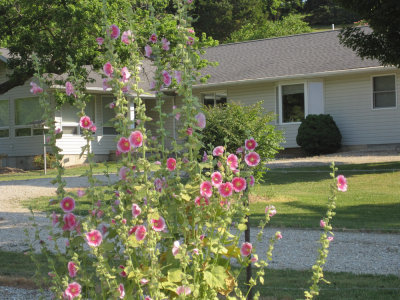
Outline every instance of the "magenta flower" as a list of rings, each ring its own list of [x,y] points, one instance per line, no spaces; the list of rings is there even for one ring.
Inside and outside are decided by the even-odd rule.
[[[98,247],[102,242],[102,234],[97,230],[93,230],[85,234],[88,245],[92,247]]]
[[[238,167],[238,159],[236,155],[234,154],[230,154],[227,158],[227,164],[230,168],[232,170],[236,170]]]
[[[111,77],[113,73],[114,70],[110,62],[108,62],[103,66],[103,70],[106,76],[107,75],[109,77]]]
[[[208,207],[209,203],[209,199],[207,197],[201,196],[199,196],[195,198],[195,205],[198,206],[203,206],[207,205]]]
[[[112,88],[108,85],[108,81],[105,77],[102,82],[103,91],[105,91],[109,88]]]
[[[218,190],[221,196],[226,197],[224,198],[231,196],[233,192],[233,186],[231,182],[225,182],[227,183],[223,183],[219,186]]]
[[[151,46],[147,45],[146,45],[144,49],[145,49],[145,56],[149,58],[150,58],[151,54],[152,54],[152,50]]]
[[[139,206],[136,204],[132,204],[132,215],[135,219],[136,218],[141,214],[141,210]]]
[[[85,129],[90,129],[90,128],[93,124],[89,116],[82,116],[80,119],[80,127],[84,128]]]
[[[274,206],[273,205],[269,205],[267,206],[266,206],[265,210],[265,214],[267,214],[270,216],[268,217],[273,217],[277,212]]]
[[[241,147],[237,148],[236,153],[236,154],[240,154],[243,153],[243,149],[244,148]]]
[[[189,36],[187,41],[187,45],[193,45],[194,43],[194,37],[190,36]]]
[[[63,210],[63,211],[68,213],[73,211],[75,207],[75,200],[73,198],[69,197],[64,197],[62,201],[60,202],[60,206]]]
[[[175,115],[175,118],[178,122],[180,119],[181,115],[182,114],[178,113]]]
[[[283,239],[282,238],[282,234],[280,232],[276,232],[275,237],[277,240]]]
[[[233,177],[232,183],[234,191],[237,192],[244,191],[246,188],[246,180],[244,178],[240,177],[235,177],[234,179]]]
[[[211,177],[211,181],[213,186],[218,188],[222,182],[222,176],[220,172],[216,171],[217,172],[212,173]]]
[[[58,222],[58,217],[54,211],[53,210],[52,217],[52,226],[55,226]]]
[[[120,34],[120,30],[118,26],[114,24],[112,25],[111,25],[109,29],[109,33],[111,38],[114,39],[118,38]]]
[[[321,219],[320,222],[320,227],[324,228],[326,226],[326,222],[325,221]]]
[[[134,39],[131,31],[129,29],[128,31],[124,31],[121,36],[121,40],[124,44],[129,45],[132,41],[133,43]]]
[[[150,42],[155,43],[157,42],[157,36],[154,32],[150,37],[149,40]]]
[[[64,231],[69,230],[67,231],[72,231],[77,225],[77,223],[75,215],[72,213],[68,213],[63,216],[64,225],[62,229]]]
[[[130,134],[129,140],[133,147],[136,148],[141,147],[143,143],[143,134],[139,131],[135,131]]]
[[[183,294],[184,295],[189,296],[187,295],[191,294],[191,289],[189,287],[183,286],[179,286],[178,288],[177,286],[176,293],[179,295]]]
[[[252,151],[253,150],[258,146],[257,142],[253,139],[255,138],[249,138],[251,139],[246,139],[245,142],[245,146],[246,150]]]
[[[137,226],[137,227],[134,233],[135,233],[135,236],[136,240],[140,241],[144,239],[147,233],[146,227],[143,225],[139,225],[141,226]]]
[[[170,43],[166,38],[162,38],[162,49],[166,51],[167,51],[170,49],[169,45],[170,47]]]
[[[346,178],[342,175],[339,175],[337,178],[337,187],[339,191],[346,192],[347,190],[347,182]]]
[[[124,286],[121,282],[121,284],[119,284],[118,290],[120,295],[119,296],[120,299],[123,299],[125,297],[125,293]]]
[[[187,0],[187,3],[190,4],[194,1],[192,0]]]
[[[201,183],[200,188],[200,195],[205,197],[210,198],[212,195],[212,186],[211,182],[207,181],[205,181]]]
[[[187,29],[188,33],[194,34],[195,32],[193,28],[189,28]],[[191,0],[191,2],[192,2],[192,1]]]
[[[182,78],[181,71],[177,71],[177,70],[173,73],[175,73],[175,78],[178,84],[182,81]]]
[[[170,86],[170,85],[172,81],[171,75],[165,70],[163,70],[162,73],[163,78],[163,82],[166,87]]]
[[[195,117],[197,121],[197,124],[196,124],[199,128],[204,129],[206,125],[206,118],[204,114],[200,112],[201,113],[198,113]]]
[[[214,148],[213,151],[213,156],[219,156],[221,157],[223,155],[224,151],[224,147],[222,146],[218,146]]]
[[[205,151],[204,151],[202,159],[202,162],[207,162],[208,160],[207,152]]]
[[[141,286],[142,285],[146,285],[149,281],[148,279],[144,278],[143,277],[140,281]]]
[[[157,232],[165,231],[163,230],[166,228],[166,224],[164,218],[160,216],[159,219],[152,219],[151,221],[152,225],[152,229]]]
[[[124,83],[128,82],[129,78],[130,78],[131,74],[128,69],[127,67],[124,67],[121,69],[122,81]]]
[[[117,144],[118,151],[120,151],[122,153],[126,153],[130,151],[131,147],[131,145],[129,139],[124,137],[121,137]]]
[[[160,178],[156,178],[154,182],[155,189],[157,192],[161,192],[163,188],[163,182]]]
[[[333,236],[329,236],[328,238],[327,236],[327,240],[330,242],[334,240],[334,237]]]
[[[175,256],[179,253],[180,247],[180,242],[178,241],[174,241],[172,251],[173,256]]]
[[[90,128],[90,131],[93,133],[95,133],[97,129],[96,125],[93,124]]]
[[[252,250],[252,248],[253,248],[251,243],[246,242],[244,243],[243,243],[241,247],[240,252],[242,256],[247,256],[251,254]]]
[[[188,136],[191,136],[193,134],[193,130],[190,126],[189,128],[187,128],[186,132]]]
[[[81,285],[75,282],[71,282],[73,283],[70,283],[64,292],[63,296],[64,295],[67,299],[73,299],[77,297],[81,294]]]
[[[127,180],[127,176],[129,172],[129,168],[128,168],[124,166],[122,166],[119,171],[119,179],[125,181]]]
[[[251,167],[256,166],[260,163],[260,157],[258,153],[254,152],[249,152],[245,157],[245,161],[247,165]]]
[[[109,105],[109,106],[110,109],[114,109],[116,104],[114,103],[116,102],[111,102]]]
[[[30,92],[34,94],[35,95],[39,93],[42,93],[43,91],[43,89],[36,84],[37,83],[31,82],[30,84],[32,88],[31,87]]]
[[[166,163],[167,165],[167,169],[170,171],[174,171],[176,168],[176,160],[173,158],[168,158]]]
[[[68,268],[70,278],[71,277],[75,277],[77,274],[77,268],[75,263],[71,261],[69,261],[67,266]]]
[[[71,82],[67,81],[65,85],[67,97],[68,96],[74,95],[74,87]]]
[[[104,39],[105,38],[100,37],[96,38],[96,41],[100,47],[104,42]]]
[[[126,277],[127,275],[128,274],[124,271],[125,267],[122,265],[120,265],[119,268],[123,270],[119,273],[121,277]]]

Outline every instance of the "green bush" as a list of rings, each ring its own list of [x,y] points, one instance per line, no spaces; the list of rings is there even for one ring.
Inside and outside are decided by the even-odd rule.
[[[233,103],[229,103],[223,106],[209,107],[204,107],[207,123],[203,133],[203,137],[202,141],[208,151],[217,146],[226,146],[226,151],[234,154],[239,147],[244,147],[243,142],[246,139],[252,137],[257,141],[258,145],[256,151],[259,155],[267,160],[273,159],[278,151],[283,148],[279,145],[284,141],[282,132],[275,129],[275,126],[270,124],[276,117],[272,112],[265,113],[261,101],[253,105],[245,106]],[[201,151],[205,151],[204,147]]]
[[[34,156],[33,160],[33,164],[35,168],[40,169],[44,169],[44,155],[42,154],[43,155],[38,155]],[[47,168],[51,168],[56,159],[54,155],[49,153],[46,153],[46,164]]]
[[[296,139],[297,144],[304,150],[306,154],[311,155],[315,155],[333,153],[340,149],[342,136],[335,122],[332,117],[328,114],[321,114],[319,115],[309,115],[304,119],[299,127],[298,132]]]

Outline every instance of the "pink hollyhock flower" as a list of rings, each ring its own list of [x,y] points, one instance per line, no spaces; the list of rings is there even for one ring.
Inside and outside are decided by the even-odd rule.
[[[282,238],[282,234],[280,232],[276,232],[275,237],[277,240],[283,239]]]
[[[109,105],[109,106],[110,109],[114,109],[116,104],[114,103],[116,102],[111,102]]]
[[[207,152],[205,151],[204,151],[202,159],[202,162],[207,162],[208,160]]]
[[[346,178],[342,175],[339,175],[337,178],[337,187],[339,191],[346,192],[347,190],[347,182]]]
[[[126,219],[122,219],[121,222],[121,223],[125,225],[127,222],[127,220]]]
[[[65,85],[67,97],[68,96],[74,95],[74,87],[71,82],[67,81]]]
[[[69,261],[67,266],[68,268],[70,278],[71,277],[75,277],[77,274],[77,268],[75,263],[71,261]]]
[[[254,152],[249,152],[245,157],[245,161],[247,165],[251,167],[256,166],[258,165],[260,161],[260,157],[258,153]]]
[[[199,249],[197,248],[195,248],[192,250],[193,254],[199,255]]]
[[[112,25],[111,25],[109,29],[109,33],[111,38],[114,39],[118,38],[120,34],[120,30],[118,26],[114,24]]]
[[[237,147],[236,154],[238,154],[243,153],[243,149],[244,148],[240,147],[238,149]]]
[[[255,182],[255,179],[253,175],[250,175],[249,180],[249,184],[251,187],[254,186]]]
[[[222,146],[218,146],[214,148],[213,151],[213,156],[219,156],[221,157],[223,155],[224,151],[224,147]]]
[[[124,44],[129,45],[132,41],[133,43],[134,39],[131,31],[129,29],[128,31],[124,31],[121,36],[121,40]]]
[[[103,91],[105,91],[109,88],[112,88],[108,85],[108,81],[105,77],[102,82]]]
[[[133,147],[136,148],[141,147],[143,143],[143,134],[139,131],[135,131],[130,134],[129,140]]]
[[[150,37],[149,40],[150,42],[155,43],[157,42],[157,36],[154,32]]]
[[[166,38],[162,38],[162,49],[166,51],[167,51],[170,49],[169,45],[170,47],[170,43]]]
[[[251,139],[246,139],[245,142],[245,146],[246,150],[252,151],[253,150],[258,146],[257,142],[253,139],[255,138],[249,138]]]
[[[240,177],[234,177],[232,181],[233,188],[235,192],[240,192],[245,190],[246,188],[246,180],[244,178]]]
[[[154,185],[157,192],[161,192],[163,188],[163,182],[160,178],[156,178],[154,182]]]
[[[120,151],[122,153],[126,153],[130,151],[131,147],[131,145],[129,139],[122,136],[117,144],[118,151]]]
[[[120,168],[119,173],[119,179],[125,181],[127,180],[127,177],[129,172],[129,168],[128,168],[124,166]]]
[[[150,58],[151,54],[152,54],[152,50],[151,46],[147,45],[146,45],[144,49],[145,49],[145,56],[149,58]]]
[[[109,77],[111,77],[113,73],[114,70],[110,62],[108,62],[103,66],[103,70],[106,76],[107,75]]]
[[[178,84],[182,81],[182,78],[181,71],[177,71],[177,70],[173,73],[175,73],[175,78]]]
[[[176,168],[176,160],[173,158],[168,158],[166,163],[167,165],[167,169],[170,171],[174,171]]]
[[[320,220],[320,227],[324,228],[326,226],[326,222],[324,220]]]
[[[253,256],[250,261],[253,263],[257,262],[258,261],[258,257],[254,256]]]
[[[327,240],[330,242],[334,240],[334,237],[333,236],[329,236],[328,238],[327,236]]]
[[[187,45],[193,45],[194,43],[194,38],[190,36],[189,36],[187,41]]]
[[[179,114],[178,112],[175,116],[175,118],[178,122],[181,116],[180,112]]]
[[[141,214],[141,210],[139,206],[136,204],[132,204],[132,215],[135,219],[136,218]]]
[[[193,130],[190,126],[189,128],[187,128],[186,132],[188,136],[191,136],[193,134]]]
[[[154,164],[157,165],[161,165],[161,162],[159,161],[155,161]]]
[[[153,299],[149,296],[145,296],[144,300],[151,300]]]
[[[102,234],[97,230],[93,230],[85,234],[88,245],[92,247],[98,247],[102,242]]]
[[[53,210],[52,217],[52,226],[55,226],[58,222],[58,217]]]
[[[224,198],[231,196],[233,192],[233,186],[231,182],[225,182],[227,183],[223,183],[219,186],[218,190],[221,196],[226,197]]]
[[[90,129],[90,128],[93,124],[89,116],[82,116],[80,119],[80,126],[85,129]]]
[[[122,81],[124,83],[128,82],[129,78],[130,78],[131,74],[128,69],[127,67],[124,67],[121,69]]]
[[[72,213],[68,213],[63,216],[64,225],[62,229],[64,231],[69,230],[67,231],[72,231],[77,225],[77,223],[75,215]]]
[[[30,92],[34,94],[35,95],[39,93],[42,93],[43,91],[44,90],[35,83],[34,82],[30,82],[30,84],[32,88],[31,87]]]
[[[130,89],[129,86],[126,85],[122,87],[121,90],[123,93],[128,93]]]
[[[124,286],[121,282],[121,284],[119,284],[118,290],[120,294],[119,297],[121,299],[123,299],[125,297],[125,293]]]
[[[267,214],[270,216],[268,217],[273,217],[277,212],[274,206],[273,205],[269,205],[267,206],[266,206],[265,210],[265,214]]]
[[[95,133],[97,129],[98,128],[94,125],[93,124],[90,128],[90,131],[93,133]]]
[[[127,275],[128,274],[124,271],[125,267],[122,265],[120,265],[119,268],[123,270],[119,273],[121,277],[126,277]]]
[[[65,212],[72,212],[74,210],[75,206],[75,200],[73,198],[69,197],[64,197],[62,201],[60,202],[60,206],[63,210]]]
[[[187,3],[190,4],[194,1],[192,0],[187,0]]]
[[[143,277],[140,281],[141,286],[142,285],[146,285],[149,281],[148,279],[144,278]]]
[[[196,197],[195,201],[195,205],[198,206],[203,206],[207,205],[208,207],[209,203],[209,199],[207,197],[201,196],[197,196],[199,197]]]
[[[106,226],[107,225],[102,224],[101,229],[102,234],[103,236],[107,233],[108,229]]]
[[[230,168],[232,170],[236,170],[238,167],[238,159],[236,155],[234,154],[230,154],[227,158],[227,164]]]
[[[179,295],[183,294],[184,295],[189,296],[187,295],[191,294],[191,289],[189,287],[183,286],[179,286],[178,288],[177,286],[176,293]]]
[[[163,78],[163,82],[166,87],[170,86],[170,85],[172,81],[171,75],[165,70],[163,70],[162,73]]]
[[[134,233],[135,233],[135,238],[139,241],[143,240],[145,237],[147,233],[146,227],[143,225],[139,225],[141,226],[137,226],[137,227]]]
[[[77,297],[81,294],[81,285],[75,282],[71,282],[73,283],[70,283],[64,292],[64,294],[67,298],[68,299],[73,299]]]
[[[207,181],[205,181],[201,183],[200,188],[200,195],[205,197],[210,198],[212,195],[212,186],[211,182]]]
[[[151,221],[152,225],[152,229],[157,232],[165,231],[163,230],[166,228],[166,224],[164,218],[160,216],[159,219],[152,219]]]
[[[211,181],[213,186],[218,188],[222,182],[222,176],[220,172],[216,171],[217,172],[212,173],[211,177]]]
[[[173,256],[175,256],[179,253],[180,247],[180,242],[178,241],[174,241],[172,251]]]
[[[104,42],[104,39],[105,38],[100,37],[96,38],[96,41],[100,47]]]
[[[242,256],[247,256],[251,254],[252,250],[252,248],[253,248],[251,243],[246,242],[244,243],[243,243],[241,247],[240,252]]]
[[[206,118],[204,114],[200,112],[201,113],[198,113],[195,117],[197,121],[197,124],[196,124],[199,128],[204,129],[206,125]]]

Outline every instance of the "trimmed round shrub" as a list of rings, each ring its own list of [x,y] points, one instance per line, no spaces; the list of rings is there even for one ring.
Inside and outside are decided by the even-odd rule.
[[[298,132],[296,139],[297,144],[304,150],[306,154],[311,155],[327,154],[336,152],[341,146],[341,141],[342,137],[340,132],[335,122],[332,117],[328,114],[321,114],[319,115],[309,115],[304,119],[299,127]]]

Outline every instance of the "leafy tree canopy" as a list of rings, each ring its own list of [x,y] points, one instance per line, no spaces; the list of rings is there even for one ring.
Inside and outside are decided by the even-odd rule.
[[[345,24],[352,23],[359,20],[359,16],[354,12],[344,8],[339,5],[336,0],[307,0],[304,5],[304,11],[308,16],[304,19],[312,25],[320,25],[341,24]]]

